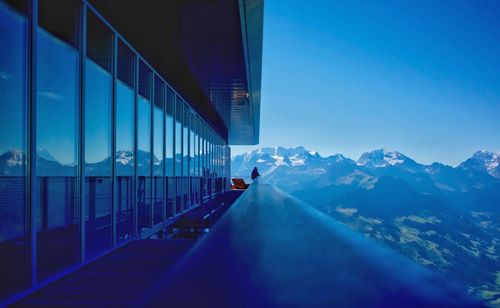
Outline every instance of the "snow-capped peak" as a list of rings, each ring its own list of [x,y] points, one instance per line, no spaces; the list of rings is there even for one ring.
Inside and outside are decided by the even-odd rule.
[[[121,163],[123,165],[128,165],[133,159],[133,153],[129,151],[118,151],[116,154],[115,158],[117,163]]]
[[[18,149],[14,150],[11,150],[8,154],[7,152],[6,166],[9,167],[22,166],[24,161],[24,153],[20,150],[16,150]]]
[[[394,166],[395,165],[401,164],[410,159],[402,154],[396,151],[391,151],[384,148],[376,150],[362,154],[357,163],[357,164],[361,166],[374,167],[376,168],[381,167],[385,167],[390,165]]]
[[[467,170],[473,170],[478,171],[485,172],[495,177],[500,178],[500,152],[497,153],[485,150],[481,150],[476,152],[468,159],[459,165],[460,168]]]

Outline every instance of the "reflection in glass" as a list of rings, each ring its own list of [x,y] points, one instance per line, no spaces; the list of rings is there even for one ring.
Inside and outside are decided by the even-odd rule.
[[[85,111],[85,211],[86,257],[90,258],[111,247],[112,243],[112,232],[111,159],[111,92],[112,78],[109,72],[91,60],[87,58],[86,66]]]
[[[183,163],[182,154],[182,144],[182,126],[183,108],[183,104],[179,97],[176,97],[175,120],[175,177],[175,201],[174,203],[175,207],[173,213],[175,215],[182,212],[182,193],[183,189],[182,184],[182,161]]]
[[[0,106],[1,110],[0,115],[0,274],[0,300],[13,293],[19,291],[27,286],[27,268],[25,263],[27,250],[26,231],[27,233],[25,199],[25,155],[26,147],[24,141],[26,131],[25,126],[26,120],[26,98],[25,94],[26,84],[26,51],[27,25],[26,18],[18,14],[0,2]]]
[[[190,188],[189,167],[190,163],[189,150],[189,125],[190,121],[189,117],[190,113],[189,108],[184,103],[183,124],[183,153],[182,176],[183,174],[182,183],[182,192],[181,190],[182,198],[182,211],[187,210],[190,206],[189,200],[190,198]]]
[[[116,188],[116,205],[117,203],[116,214],[117,242],[121,242],[130,238],[133,233],[133,194],[134,158],[134,113],[135,95],[134,90],[120,80],[117,80],[116,95],[116,151],[115,156]]]
[[[164,120],[163,109],[155,103],[154,108],[154,154],[153,158],[154,178],[153,190],[154,196],[154,224],[161,222],[163,220],[164,198],[163,194],[164,192],[164,170],[163,165],[164,161],[163,156],[164,156],[163,131]]]
[[[168,218],[173,216],[174,204],[175,197],[174,190],[174,155],[174,110],[175,96],[173,92],[170,88],[167,88],[167,94],[165,118],[165,154],[166,186],[166,217]]]
[[[151,227],[151,140],[151,104],[149,100],[142,96],[139,96],[138,101],[138,135],[137,164],[138,186],[137,198],[138,202],[138,220],[139,230],[146,228]]]
[[[199,160],[200,156],[199,149],[199,118],[193,115],[193,122],[192,132],[193,146],[192,144],[193,150],[193,181],[192,185],[193,197],[194,198],[193,202],[196,206],[200,204],[200,195],[201,183],[199,175]]]
[[[37,156],[36,163],[37,245],[37,279],[42,280],[78,262],[80,253],[79,226],[79,214],[77,184],[77,112],[78,54],[77,50],[51,35],[44,30],[38,29],[37,92],[36,136]],[[65,115],[60,117],[54,117],[55,114]]]
[[[182,176],[182,125],[183,105],[179,98],[177,98],[176,101],[175,115],[176,113],[175,122],[175,176]]]

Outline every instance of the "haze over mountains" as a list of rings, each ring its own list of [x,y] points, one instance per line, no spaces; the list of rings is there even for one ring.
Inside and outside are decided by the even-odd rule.
[[[307,202],[350,227],[397,250],[416,262],[439,271],[451,279],[466,285],[470,290],[493,305],[500,305],[500,154],[483,150],[477,152],[456,167],[452,167],[439,163],[424,165],[399,152],[380,149],[365,153],[356,161],[339,154],[325,157],[301,147],[290,149],[277,147],[259,149],[232,158],[232,175],[236,177],[248,177],[253,167],[257,167],[263,178],[280,188]]]

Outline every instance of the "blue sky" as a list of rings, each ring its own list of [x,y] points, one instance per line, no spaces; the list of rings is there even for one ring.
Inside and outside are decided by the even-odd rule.
[[[500,1],[318,1],[272,0],[265,3],[261,125],[260,146],[302,146],[319,151],[323,155],[338,153],[357,159],[363,152],[383,147],[398,150],[423,163],[438,161],[454,165],[464,160],[478,149],[500,150],[500,17]],[[232,147],[234,155],[254,147]]]

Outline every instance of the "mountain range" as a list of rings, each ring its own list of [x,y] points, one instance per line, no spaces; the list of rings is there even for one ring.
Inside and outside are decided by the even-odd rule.
[[[416,262],[433,269],[454,280],[467,286],[470,291],[494,306],[500,306],[500,154],[483,150],[475,153],[459,165],[454,167],[439,163],[421,164],[400,152],[380,149],[365,153],[356,161],[339,154],[325,157],[301,147],[291,148],[276,147],[259,149],[232,157],[231,168],[233,177],[248,177],[253,167],[257,167],[262,177],[272,184],[312,205],[355,230],[396,250]]]
[[[63,164],[55,159],[47,150],[41,149],[37,151],[37,167],[36,171],[38,176],[76,176],[77,170],[75,164]],[[22,176],[24,173],[23,169],[25,164],[25,154],[17,150],[11,150],[0,155],[0,175],[11,176]],[[116,171],[117,175],[132,175],[135,161],[132,151],[118,151],[115,153]],[[100,161],[87,163],[85,166],[85,174],[88,176],[109,176],[110,172],[110,159],[109,157]],[[146,174],[150,173],[151,153],[141,150],[137,150],[137,170],[138,174]],[[162,162],[154,154],[152,158],[154,166],[161,166]]]

